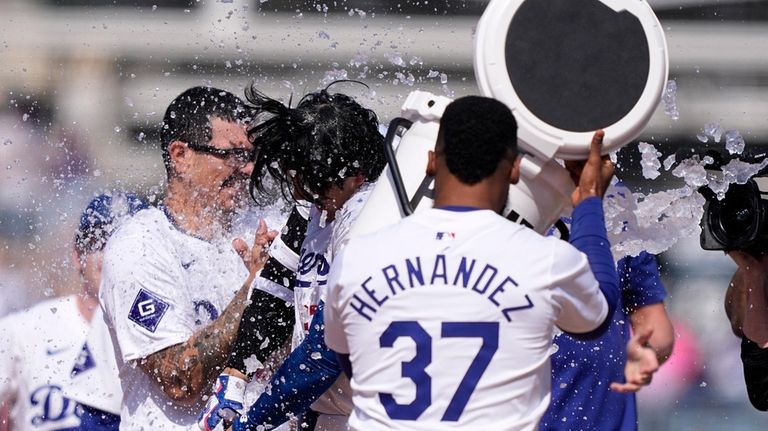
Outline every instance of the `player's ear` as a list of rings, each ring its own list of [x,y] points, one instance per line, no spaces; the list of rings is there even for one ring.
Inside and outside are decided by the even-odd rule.
[[[516,155],[513,164],[512,168],[510,171],[510,184],[515,184],[519,181],[520,173],[520,167],[521,157],[520,155]]]
[[[365,182],[366,178],[361,174],[359,174],[355,176],[353,181],[354,189],[356,189],[362,185]]]
[[[358,188],[365,182],[365,177],[361,174],[359,174],[354,176],[345,178],[342,187],[343,190],[351,195]]]
[[[71,250],[70,256],[72,260],[74,268],[75,268],[79,275],[83,273],[83,263],[76,249],[73,247]]]
[[[436,167],[435,152],[430,150],[428,153],[428,160],[426,168],[426,175],[431,176],[435,176],[436,172]]]
[[[183,174],[189,170],[191,161],[188,158],[190,151],[186,144],[182,141],[175,140],[169,143],[168,148],[168,154],[169,154],[174,173]]]

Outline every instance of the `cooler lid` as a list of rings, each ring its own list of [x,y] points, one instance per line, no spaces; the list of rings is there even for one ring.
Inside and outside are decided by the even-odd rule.
[[[482,93],[506,103],[513,111],[518,122],[518,135],[521,149],[545,158],[579,159],[587,155],[593,131],[603,128],[606,133],[604,144],[605,152],[617,150],[639,135],[650,119],[660,100],[668,75],[667,48],[663,30],[649,5],[644,0],[491,0],[477,27],[475,54],[475,74]]]

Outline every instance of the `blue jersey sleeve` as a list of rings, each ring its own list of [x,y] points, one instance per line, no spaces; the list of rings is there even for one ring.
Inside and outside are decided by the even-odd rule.
[[[666,292],[661,280],[656,256],[642,251],[638,256],[628,256],[621,259],[618,263],[618,269],[622,291],[622,303],[627,312],[631,312],[642,307],[663,302],[666,296]]]
[[[570,243],[580,251],[586,254],[592,271],[599,284],[599,288],[605,297],[608,305],[608,313],[604,322],[596,329],[588,333],[578,334],[568,334],[577,339],[593,339],[605,333],[610,325],[620,297],[619,282],[615,265],[607,236],[601,199],[596,197],[589,197],[574,208],[571,230]]]
[[[335,353],[326,346],[324,339],[324,324],[323,311],[324,303],[320,302],[309,328],[309,333],[302,343],[294,349],[270,380],[269,387],[248,410],[246,417],[233,423],[233,431],[256,430],[260,426],[270,425],[277,426],[287,421],[290,415],[299,415],[306,411],[315,400],[331,387],[341,373],[341,369],[336,359]]]

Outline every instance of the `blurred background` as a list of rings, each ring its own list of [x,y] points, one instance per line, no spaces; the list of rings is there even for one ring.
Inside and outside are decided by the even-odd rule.
[[[159,152],[158,127],[167,104],[186,87],[209,84],[241,94],[250,82],[269,95],[287,100],[340,78],[360,79],[372,87],[368,91],[358,89],[359,97],[386,121],[396,115],[405,96],[415,88],[451,97],[478,93],[472,66],[474,29],[488,1],[457,0],[205,0],[0,0],[0,316],[48,297],[72,292],[77,281],[69,260],[71,240],[82,207],[96,192],[125,188],[152,197],[162,185],[164,172]],[[708,0],[649,0],[665,30],[669,46],[670,78],[677,82],[678,121],[659,110],[639,140],[654,144],[664,158],[681,146],[695,146],[706,123],[719,123],[723,128],[741,131],[749,149],[768,144],[768,1]],[[660,258],[678,337],[675,354],[640,397],[642,430],[764,430],[768,417],[749,407],[743,384],[738,340],[732,336],[723,309],[723,295],[735,266],[722,253],[700,251],[697,237],[681,241]],[[618,176],[641,193],[677,188],[680,181],[667,173],[652,181],[642,177],[636,141],[620,151]]]

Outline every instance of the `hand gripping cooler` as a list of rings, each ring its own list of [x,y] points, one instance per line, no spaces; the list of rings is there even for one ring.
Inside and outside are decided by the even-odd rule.
[[[605,129],[604,152],[616,151],[638,136],[649,121],[660,100],[668,73],[667,47],[662,28],[648,4],[640,0],[492,0],[478,24],[474,60],[476,78],[482,94],[502,101],[512,110],[518,123],[518,145],[522,153],[520,182],[511,187],[504,215],[543,233],[570,210],[570,195],[574,187],[569,175],[555,159],[586,159],[594,130]],[[415,90],[405,101],[399,118],[390,123],[387,144],[389,166],[374,190],[353,231],[353,235],[371,232],[432,204],[431,179],[425,175],[428,151],[434,148],[441,116],[450,99]],[[397,132],[408,126],[395,153],[390,146]]]

